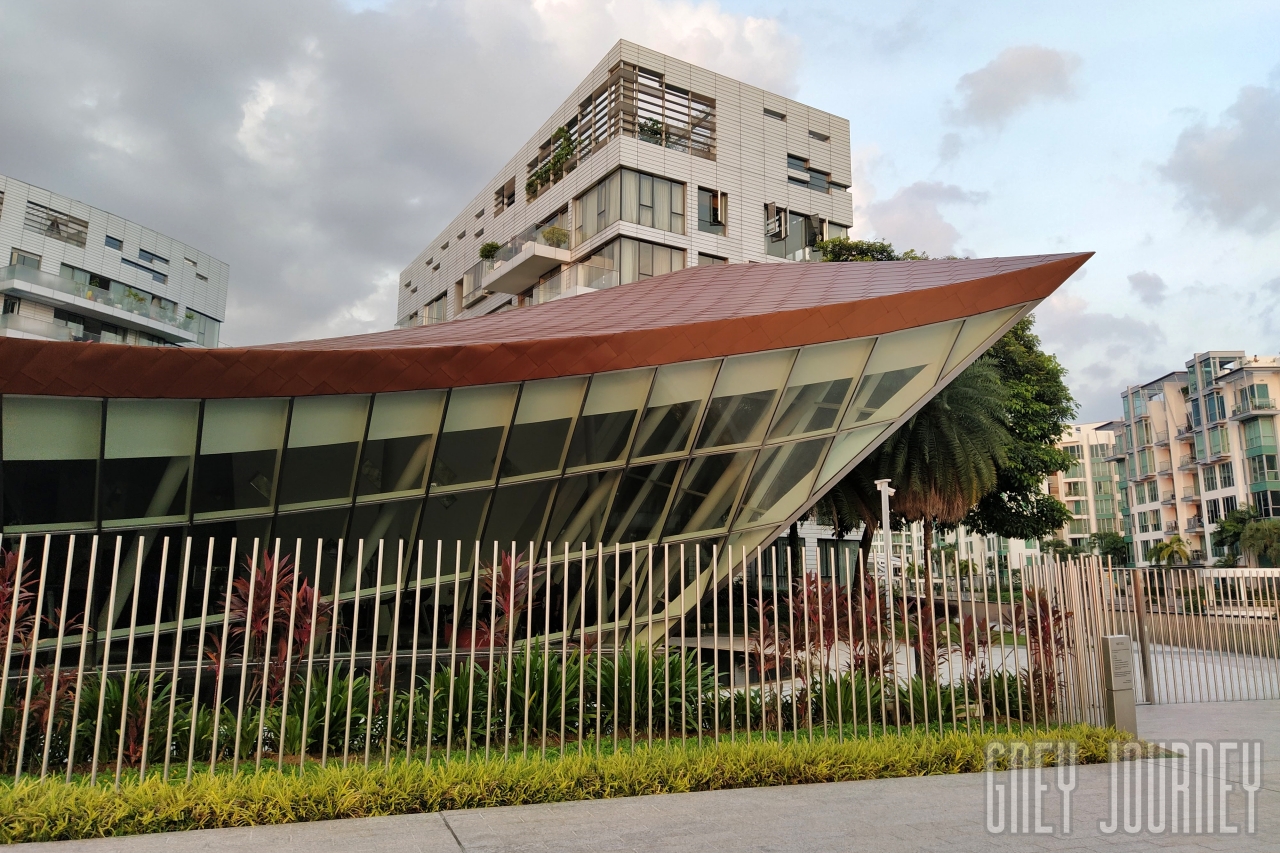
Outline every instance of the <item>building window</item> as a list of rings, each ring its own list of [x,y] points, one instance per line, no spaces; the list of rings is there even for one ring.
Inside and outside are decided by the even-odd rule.
[[[169,260],[145,249],[140,248],[138,252],[138,258],[149,263],[161,263],[167,265],[169,264]]]
[[[1277,454],[1263,454],[1248,459],[1249,484],[1256,484],[1280,481],[1280,474],[1277,470]]]
[[[1210,456],[1224,455],[1230,452],[1230,446],[1229,435],[1226,427],[1215,427],[1208,430],[1208,439]]]
[[[1205,491],[1215,491],[1218,487],[1217,469],[1216,466],[1206,466],[1201,470],[1203,486]]]
[[[1267,446],[1275,447],[1276,441],[1273,418],[1263,417],[1244,422],[1245,446],[1247,450]]]
[[[123,241],[119,238],[107,235],[104,241],[104,245],[108,248],[119,251],[123,250]]]
[[[685,250],[635,240],[630,238],[620,238],[612,241],[597,251],[580,266],[605,270],[616,270],[618,274],[617,283],[625,284],[679,270],[685,267]],[[598,285],[587,284],[593,288]]]
[[[424,325],[431,325],[447,321],[447,305],[446,294],[442,294],[429,302],[424,309]]]
[[[727,264],[727,259],[703,253],[698,253],[697,260],[698,266],[713,265],[720,265]]]
[[[1190,401],[1191,411],[1191,420],[1193,428],[1199,428],[1202,424],[1200,402],[1197,398]]]
[[[788,119],[785,113],[765,107],[763,110],[763,114],[767,117],[772,118],[776,120],[785,122]]]
[[[830,138],[828,135],[812,129],[807,132],[811,138],[821,142],[828,142]]]
[[[574,201],[575,245],[587,241],[614,222],[619,220],[678,234],[685,234],[685,188],[683,184],[621,168],[602,180]]]
[[[121,263],[148,274],[154,281],[162,284],[167,282],[167,275],[151,269],[128,258],[121,258]]]
[[[726,235],[727,215],[727,194],[715,190],[699,187],[698,192],[698,230],[704,232],[722,236]]]
[[[1218,477],[1222,488],[1234,487],[1234,474],[1231,462],[1223,462],[1218,467]]]
[[[209,280],[207,275],[200,273],[196,273],[196,280],[207,283]]]
[[[29,201],[27,204],[24,225],[27,229],[51,238],[82,248],[86,247],[88,222],[84,220]]]
[[[800,177],[794,174],[788,174],[788,182],[825,194],[829,192],[830,186],[841,186],[830,183],[830,173],[813,169],[807,159],[788,154],[786,158],[788,171],[804,173],[806,177]]]
[[[1218,523],[1222,517],[1221,513],[1220,502],[1216,499],[1210,499],[1205,502],[1208,523],[1214,524]]]
[[[1159,500],[1158,481],[1153,480],[1146,484],[1147,498],[1147,502],[1155,502]]]
[[[13,249],[11,253],[11,259],[10,264],[14,266],[24,266],[33,269],[40,270],[41,256],[18,249]]]
[[[15,298],[6,296],[3,300],[3,305],[2,314],[6,315],[19,313],[20,300]]]
[[[1086,487],[1084,482],[1080,481],[1065,482],[1065,495],[1069,497],[1085,497],[1085,491]]]
[[[1207,422],[1213,422],[1226,419],[1226,414],[1225,401],[1221,393],[1217,392],[1210,392],[1204,396],[1205,410],[1205,418]]]
[[[1071,514],[1079,516],[1083,516],[1088,515],[1088,505],[1087,501],[1081,500],[1074,500],[1069,503]]]
[[[184,257],[184,263],[194,268],[197,267],[197,262],[190,258]]]
[[[797,261],[818,260],[819,254],[811,251],[822,235],[824,222],[818,216],[811,216],[788,210],[769,204],[765,212],[766,251],[769,256]]]
[[[512,177],[495,191],[493,209],[493,216],[496,217],[502,213],[505,209],[514,206],[516,189],[515,178]]]

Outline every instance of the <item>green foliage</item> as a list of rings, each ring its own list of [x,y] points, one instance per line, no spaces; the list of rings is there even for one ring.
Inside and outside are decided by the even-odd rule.
[[[541,188],[551,184],[563,177],[565,167],[576,151],[576,141],[570,134],[566,126],[562,126],[555,131],[552,137],[553,150],[550,158],[529,176],[526,183],[526,193],[528,200],[536,197]]]
[[[447,763],[397,760],[364,770],[360,763],[291,768],[284,773],[196,774],[190,782],[168,782],[158,776],[126,778],[117,792],[110,784],[28,780],[0,785],[0,843],[74,839],[414,813],[481,807],[573,801],[654,794],[973,772],[987,769],[987,747],[996,742],[994,769],[1005,769],[1020,746],[1042,739],[1075,743],[1078,763],[1091,764],[1109,761],[1112,745],[1127,739],[1113,729],[1075,726],[1019,735],[989,733],[914,733],[841,741],[833,737],[782,741],[740,740],[699,746],[695,741],[576,756],[455,760]],[[1039,756],[1052,765],[1055,754]]]
[[[1189,551],[1186,541],[1178,534],[1174,534],[1170,539],[1160,541],[1154,544],[1150,551],[1149,558],[1153,564],[1162,564],[1170,568],[1179,561],[1185,564],[1189,561]]]
[[[1244,552],[1256,558],[1265,558],[1274,566],[1280,566],[1280,519],[1269,518],[1253,521],[1245,526],[1239,537],[1239,545]]]
[[[543,228],[540,234],[546,245],[555,248],[564,248],[568,246],[569,242],[569,233],[565,228],[554,225]]]
[[[1227,549],[1230,554],[1238,555],[1241,551],[1241,539],[1245,528],[1260,517],[1253,507],[1246,506],[1235,509],[1225,515],[1221,520],[1212,536],[1212,545]]]
[[[838,237],[816,242],[815,248],[822,253],[823,261],[838,262],[857,262],[894,261],[902,259],[894,250],[892,244],[882,240],[852,240],[846,237]],[[914,250],[907,250],[914,256]]]
[[[985,495],[962,522],[973,532],[1025,539],[1040,538],[1064,527],[1071,515],[1059,499],[1043,493],[1040,487],[1047,476],[1068,469],[1073,459],[1055,446],[1078,407],[1064,381],[1066,372],[1055,356],[1042,352],[1039,339],[1032,331],[1032,317],[1020,321],[987,352],[1007,393],[1007,425],[1013,439],[1005,461],[1000,465],[996,489]]]
[[[494,241],[486,241],[479,249],[479,258],[483,260],[493,260],[497,255],[501,248],[501,244]]]
[[[1128,546],[1123,536],[1115,531],[1103,531],[1092,534],[1090,538],[1092,546],[1099,555],[1104,558],[1110,558],[1114,566],[1121,566],[1126,564],[1128,560]]]

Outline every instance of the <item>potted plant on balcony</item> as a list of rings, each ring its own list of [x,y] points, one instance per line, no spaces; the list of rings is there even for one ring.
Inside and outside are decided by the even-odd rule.
[[[564,248],[568,246],[569,240],[569,234],[567,230],[559,226],[551,225],[542,229],[541,236],[545,244],[554,248]]]
[[[494,260],[501,248],[501,244],[493,241],[487,241],[479,248],[479,258],[483,260],[490,261]]]

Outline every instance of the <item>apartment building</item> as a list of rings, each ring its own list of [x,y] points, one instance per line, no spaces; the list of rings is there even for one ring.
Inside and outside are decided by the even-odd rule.
[[[428,325],[601,290],[695,265],[814,260],[813,246],[820,239],[846,235],[852,216],[849,121],[626,41],[619,41],[544,124],[400,274],[397,315],[399,327]]]
[[[1114,454],[1115,433],[1105,428],[1108,424],[1100,422],[1070,425],[1057,446],[1072,456],[1073,462],[1069,468],[1050,477],[1047,482],[1047,491],[1065,504],[1073,516],[1060,534],[1061,539],[1076,547],[1088,547],[1091,534],[1108,531],[1119,532],[1121,528],[1118,506],[1119,480],[1114,461],[1110,461]]]
[[[103,210],[11,178],[0,176],[0,249],[8,250],[8,265],[0,269],[0,296],[3,300],[0,336],[61,341],[82,341],[153,346],[217,346],[225,313],[229,265],[187,244]]]

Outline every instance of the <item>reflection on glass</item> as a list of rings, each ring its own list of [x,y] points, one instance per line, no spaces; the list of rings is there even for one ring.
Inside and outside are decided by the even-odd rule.
[[[279,514],[274,524],[270,548],[274,548],[274,539],[280,539],[281,555],[293,554],[297,546],[297,540],[302,539],[301,555],[295,555],[294,565],[301,567],[300,583],[304,579],[314,583],[314,576],[317,541],[323,540],[321,555],[323,565],[320,586],[323,596],[331,595],[333,588],[338,541],[346,536],[349,509],[345,507]],[[344,552],[349,543],[344,541]]]
[[[722,528],[727,525],[741,483],[755,453],[747,451],[694,458],[690,463],[682,478],[681,484],[664,528],[664,536],[677,536]]]
[[[781,522],[802,505],[809,496],[828,439],[816,439],[779,445],[763,451],[752,473],[736,526],[740,527]]]
[[[842,429],[862,424],[893,420],[899,417],[920,400],[937,381],[942,364],[951,348],[963,321],[956,320],[879,336],[842,423]]]
[[[584,408],[571,440],[566,463],[568,468],[619,461],[625,452],[639,409],[643,406],[654,372],[651,368],[599,374],[593,376]]]
[[[609,512],[606,536],[608,542],[629,543],[653,540],[657,538],[659,524],[681,464],[673,461],[651,465],[634,466],[626,470],[618,487],[617,495]]]
[[[1024,306],[1011,307],[971,317],[966,319],[942,371],[943,376],[955,367],[964,361],[989,339],[996,335],[1003,326],[1014,319]]]
[[[505,479],[554,471],[559,468],[573,419],[579,411],[586,382],[585,377],[567,377],[556,379],[526,382],[521,393],[514,422],[505,449],[500,475]]]
[[[547,529],[546,540],[552,543],[554,548],[561,548],[567,542],[574,550],[579,543],[600,541],[603,520],[614,485],[618,479],[617,470],[582,474],[564,478],[557,491],[556,500]]]
[[[444,391],[413,391],[379,394],[374,398],[373,409],[359,467],[357,495],[396,494],[421,490],[424,484],[426,467],[429,461],[434,437],[438,429],[444,398]]]
[[[403,540],[406,556],[416,549],[414,534],[421,503],[418,499],[357,506],[353,514],[344,570],[343,589],[354,589],[354,571],[358,555],[358,542],[364,540],[361,586],[367,589],[376,583],[377,558],[379,542],[383,543],[383,566],[382,583],[384,587],[396,584],[398,549]]]
[[[541,481],[501,486],[497,489],[482,542],[484,546],[484,554],[489,554],[495,540],[501,552],[509,552],[514,541],[517,554],[523,554],[529,550],[529,542],[538,537],[550,497],[555,484],[554,480]]]
[[[683,452],[687,449],[692,432],[720,365],[719,359],[698,362],[680,363],[658,368],[652,392],[637,432],[635,458],[641,458]]]
[[[437,542],[442,542],[446,573],[451,574],[456,554],[455,550],[459,541],[463,544],[462,555],[464,570],[467,565],[475,543],[479,538],[481,525],[491,490],[477,491],[429,497],[425,503],[419,538],[424,541],[427,553],[434,554]]]
[[[455,388],[451,393],[431,479],[432,488],[455,487],[493,481],[504,434],[510,422],[517,388],[515,384]]]
[[[779,410],[769,434],[770,439],[834,430],[844,400],[854,381],[859,377],[871,351],[875,339],[858,339],[806,347],[802,349],[792,370]]]
[[[103,521],[185,517],[188,475],[195,451],[199,404],[193,400],[129,400],[113,399],[108,402],[100,503]]]
[[[247,511],[270,506],[274,495],[277,457],[283,442],[288,403],[286,399],[241,399],[237,400],[209,400],[205,403],[193,498],[193,510],[198,513]]]
[[[9,396],[3,400],[4,522],[5,527],[50,524],[85,524],[94,520],[94,496],[101,428],[102,403],[95,399]]]
[[[835,437],[830,451],[823,464],[814,492],[822,492],[828,483],[835,477],[864,450],[868,447],[888,428],[887,423],[859,428],[841,433]]]
[[[759,441],[762,437],[775,401],[795,357],[796,350],[775,350],[725,359],[698,439],[698,447],[703,448]]]
[[[319,397],[297,397],[294,402],[281,476],[280,501],[282,505],[350,499],[359,444],[365,432],[369,400],[368,395],[340,395]]]

